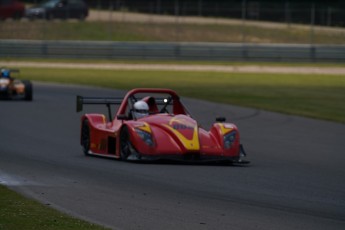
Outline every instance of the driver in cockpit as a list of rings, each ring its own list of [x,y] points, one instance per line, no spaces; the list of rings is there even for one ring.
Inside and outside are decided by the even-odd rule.
[[[149,115],[149,108],[147,103],[141,100],[134,103],[134,109],[133,114],[136,119],[141,119],[139,118],[145,117]]]

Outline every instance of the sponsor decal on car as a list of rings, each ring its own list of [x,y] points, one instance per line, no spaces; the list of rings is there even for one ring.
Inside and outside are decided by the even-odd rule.
[[[174,133],[178,138],[186,149],[192,151],[198,151],[200,148],[199,140],[198,135],[198,129],[197,125],[193,124],[190,122],[184,119],[182,119],[178,117],[174,117],[169,121],[169,125],[165,124],[163,125],[166,127]],[[192,133],[191,139],[189,139],[185,136],[186,132],[184,132],[189,130],[188,135],[191,131]]]

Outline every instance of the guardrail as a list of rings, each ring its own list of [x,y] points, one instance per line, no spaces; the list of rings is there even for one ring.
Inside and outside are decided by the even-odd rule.
[[[55,41],[9,40],[0,40],[0,57],[3,58],[51,58],[57,59],[61,58],[74,59],[103,59],[166,60],[194,60],[227,61],[268,61],[281,62],[285,61],[294,62],[345,62],[345,45],[310,45],[288,44],[248,44],[226,43],[185,43],[181,42],[177,43],[153,42],[109,42],[87,41]]]

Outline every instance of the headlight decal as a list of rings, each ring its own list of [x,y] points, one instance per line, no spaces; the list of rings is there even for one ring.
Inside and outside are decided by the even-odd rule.
[[[232,147],[236,140],[237,132],[234,130],[229,133],[223,136],[224,146],[225,149],[228,149]]]
[[[138,128],[135,129],[135,130],[138,135],[148,146],[152,147],[154,144],[153,139],[151,133],[145,131]]]
[[[135,125],[134,127],[137,129],[139,129],[148,133],[152,133],[151,129],[148,123],[144,122],[136,124]]]

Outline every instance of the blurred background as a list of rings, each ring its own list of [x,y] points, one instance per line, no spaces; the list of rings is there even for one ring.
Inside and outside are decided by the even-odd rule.
[[[0,0],[0,51],[0,56],[57,57],[56,50],[65,50],[60,52],[62,56],[69,58],[77,53],[82,54],[76,58],[82,57],[103,58],[108,59],[134,57],[156,59],[166,58],[181,59],[197,59],[201,57],[215,59],[269,60],[345,61],[345,1],[319,0],[282,0],[278,1],[260,0],[127,0],[49,0],[45,1],[33,0],[24,1],[10,0]],[[61,43],[52,45],[52,41],[104,42],[99,44]],[[34,45],[26,41],[46,41],[31,49]],[[104,50],[98,56],[93,54],[100,49]],[[143,41],[152,45],[142,45]],[[114,42],[107,46],[105,42]],[[78,50],[70,49],[79,46]],[[190,45],[184,47],[185,42]],[[65,54],[72,50],[70,55]],[[89,52],[84,51],[89,48]]]
[[[65,12],[64,18],[45,15],[50,20],[37,20],[33,18],[25,18],[25,13],[17,13],[10,17],[4,18],[0,25],[0,39],[67,40],[127,41],[211,42],[240,43],[282,43],[305,44],[345,44],[345,1],[307,0],[286,0],[278,1],[258,0],[252,1],[246,0],[136,0],[84,0],[88,8],[88,15],[80,15],[75,19],[66,20],[71,13]],[[43,2],[38,0],[18,1],[25,4],[26,11],[32,7]],[[0,0],[2,5],[14,0]],[[52,0],[55,4],[59,2]]]

